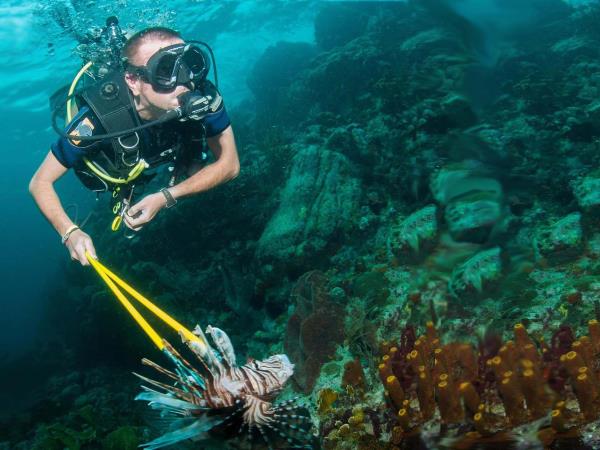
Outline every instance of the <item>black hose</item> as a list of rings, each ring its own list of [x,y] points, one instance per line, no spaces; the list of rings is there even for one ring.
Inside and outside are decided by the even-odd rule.
[[[177,109],[169,111],[160,118],[151,122],[126,130],[98,135],[90,136],[71,136],[58,126],[57,120],[59,108],[55,108],[52,114],[51,122],[54,130],[58,135],[68,140],[87,141],[99,141],[107,139],[111,139],[125,136],[159,124],[181,117],[181,110]],[[77,94],[72,94],[66,98],[66,102],[68,102]]]

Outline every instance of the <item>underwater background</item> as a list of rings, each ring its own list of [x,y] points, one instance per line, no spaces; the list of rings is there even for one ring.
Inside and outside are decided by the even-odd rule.
[[[286,352],[296,369],[281,398],[299,396],[313,418],[314,448],[349,449],[553,448],[600,449],[600,17],[599,2],[551,0],[419,0],[390,2],[260,1],[3,1],[0,5],[1,130],[4,176],[0,178],[2,200],[0,334],[0,450],[134,449],[165,431],[143,402],[134,401],[140,382],[131,372],[147,373],[139,362],[144,356],[163,364],[160,355],[91,269],[72,263],[54,230],[46,223],[27,192],[27,184],[55,137],[50,124],[50,96],[71,80],[82,64],[85,36],[114,14],[128,33],[156,24],[176,28],[187,38],[207,41],[215,52],[221,90],[231,118],[241,162],[241,175],[234,181],[163,212],[133,240],[111,232],[108,202],[86,191],[70,173],[57,186],[71,217],[86,224],[101,261],[188,327],[214,325],[228,332],[240,362]],[[185,443],[172,448],[268,448],[262,443],[236,436],[209,444]],[[180,339],[159,324],[159,332],[176,345]]]

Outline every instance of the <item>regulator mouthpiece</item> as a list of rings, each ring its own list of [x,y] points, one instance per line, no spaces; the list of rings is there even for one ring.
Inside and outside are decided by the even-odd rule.
[[[210,106],[213,99],[212,95],[203,95],[196,91],[190,91],[178,96],[180,108],[181,120],[202,120],[210,111]]]

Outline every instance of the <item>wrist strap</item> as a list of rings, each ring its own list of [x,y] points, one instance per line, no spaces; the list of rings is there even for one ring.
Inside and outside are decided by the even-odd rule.
[[[71,234],[76,230],[80,229],[80,227],[76,225],[72,225],[72,226],[67,229],[67,230],[61,238],[61,243],[64,245],[68,240]]]
[[[177,202],[167,188],[163,188],[159,190],[164,196],[166,200],[166,208],[169,208],[175,205]]]

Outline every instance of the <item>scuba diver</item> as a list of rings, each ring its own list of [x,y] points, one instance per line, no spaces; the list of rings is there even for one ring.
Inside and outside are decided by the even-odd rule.
[[[126,39],[115,17],[110,17],[104,30],[104,38],[109,44],[110,58],[93,73],[90,68],[92,61],[83,67],[74,81],[66,101],[66,129],[57,125],[58,107],[53,114],[53,126],[59,137],[31,179],[29,190],[42,213],[58,232],[72,259],[88,266],[86,251],[97,257],[91,237],[68,217],[53,184],[71,168],[85,186],[93,191],[112,193],[111,204],[114,217],[112,228],[115,232],[123,222],[131,230],[138,231],[163,209],[173,207],[181,198],[202,193],[235,178],[239,172],[239,160],[233,132],[222,98],[217,88],[218,82],[212,49],[200,41],[185,41],[178,32],[164,27],[147,28]],[[167,164],[167,180],[158,191],[144,195],[138,202],[133,201],[150,179],[159,173],[150,169]],[[93,81],[83,88],[76,89],[79,78],[85,72]],[[208,49],[213,62],[215,85],[208,79],[211,63],[203,46]],[[212,162],[207,163],[206,145],[214,157]]]

